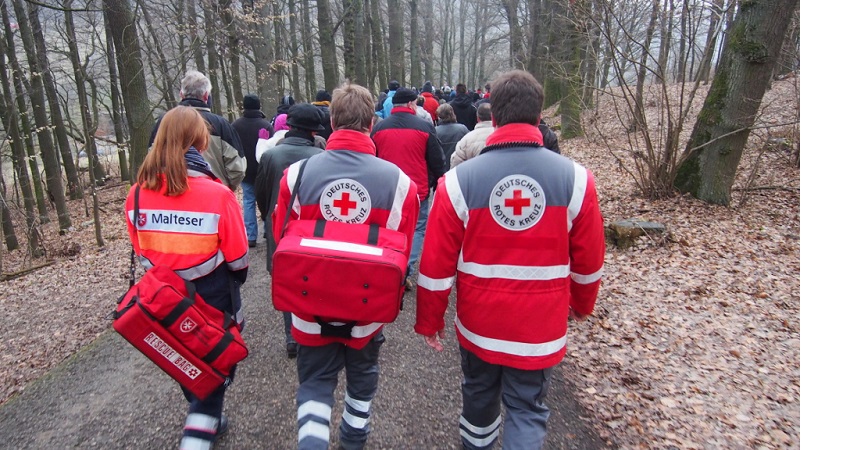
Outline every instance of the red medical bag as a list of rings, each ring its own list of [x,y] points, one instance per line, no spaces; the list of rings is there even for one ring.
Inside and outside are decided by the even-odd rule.
[[[272,259],[272,295],[274,308],[302,316],[354,321],[389,323],[397,319],[401,306],[407,262],[407,237],[401,232],[380,227],[376,224],[352,224],[320,220],[293,220],[288,222]]]
[[[202,400],[223,384],[229,383],[233,367],[249,354],[236,324],[221,311],[207,304],[195,291],[194,285],[184,280],[172,270],[162,266],[154,266],[140,280],[127,291],[117,306],[113,326],[116,331],[176,381]]]

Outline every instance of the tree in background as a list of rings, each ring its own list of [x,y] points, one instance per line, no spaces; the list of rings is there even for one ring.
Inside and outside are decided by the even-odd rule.
[[[675,184],[677,188],[709,203],[728,205],[731,197],[731,191],[737,169],[764,94],[770,83],[774,67],[778,59],[785,35],[798,4],[798,0],[752,0],[741,3],[741,9],[734,22],[723,50],[720,62],[705,102],[686,148],[688,155],[676,174]]]

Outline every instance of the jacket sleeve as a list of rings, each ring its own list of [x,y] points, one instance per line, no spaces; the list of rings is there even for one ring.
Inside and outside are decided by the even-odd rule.
[[[545,147],[559,154],[560,154],[559,142],[556,134],[546,125],[541,123],[540,127],[543,137],[544,147]]]
[[[431,125],[427,141],[426,154],[426,161],[428,169],[429,183],[429,188],[436,188],[438,179],[442,177],[445,171],[445,156],[440,142],[436,134],[435,128]]]
[[[571,308],[582,314],[589,314],[593,312],[603,273],[603,268],[605,253],[605,247],[603,221],[598,202],[594,178],[591,172],[576,163],[576,185],[574,189],[574,195],[584,195],[577,212],[573,211],[575,199],[571,202],[569,215],[575,214],[569,232],[569,243],[571,279]]]
[[[220,249],[223,254],[228,268],[240,283],[244,283],[247,279],[248,261],[248,240],[240,205],[232,191],[226,193],[223,201],[219,223],[219,229]]]
[[[459,164],[469,158],[467,154],[470,141],[465,135],[464,137],[460,139],[456,145],[455,150],[452,154],[450,160],[450,168],[455,168]]]
[[[416,300],[416,322],[413,330],[419,334],[430,336],[445,328],[444,318],[448,303],[449,295],[453,285],[457,270],[457,264],[463,241],[465,230],[463,222],[458,216],[449,194],[448,183],[456,187],[456,179],[451,171],[447,176],[440,179],[429,215],[421,258]]]
[[[257,171],[254,183],[254,192],[257,206],[260,212],[262,220],[264,220],[268,217],[271,192],[271,186],[267,185],[275,178],[269,176],[270,168],[269,155],[264,155],[260,160],[258,164]]]
[[[417,193],[417,185],[410,179],[408,190],[402,208],[402,217],[397,230],[404,233],[407,238],[407,250],[406,254],[409,258],[412,248],[412,244],[415,232],[415,227],[418,220],[419,212],[421,206],[419,200]]]

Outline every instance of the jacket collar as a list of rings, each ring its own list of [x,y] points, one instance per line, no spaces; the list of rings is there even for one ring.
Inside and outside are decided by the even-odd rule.
[[[246,118],[264,118],[266,117],[264,113],[260,110],[244,110],[243,113],[243,117]]]
[[[474,129],[485,128],[493,128],[492,121],[482,121],[477,123],[476,124],[474,128]]]
[[[398,112],[413,114],[416,112],[406,106],[394,106],[391,110],[391,114],[395,114]]]
[[[209,108],[209,105],[205,102],[199,99],[191,97],[185,97],[178,105],[185,106],[189,106],[199,108]]]
[[[326,143],[326,151],[341,150],[346,150],[369,154],[376,155],[376,148],[374,142],[369,135],[363,133],[358,131],[343,129],[333,131]]]
[[[529,145],[543,146],[543,142],[542,135],[538,127],[529,124],[521,123],[513,123],[502,126],[498,126],[495,130],[486,140],[487,147],[493,146],[506,147],[516,143],[516,146]]]

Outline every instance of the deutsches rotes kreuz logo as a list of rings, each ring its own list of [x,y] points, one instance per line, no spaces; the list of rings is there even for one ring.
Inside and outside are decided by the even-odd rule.
[[[322,192],[320,202],[321,213],[326,220],[357,224],[364,223],[369,216],[371,209],[371,200],[367,191],[363,185],[353,179],[341,179],[328,184]]]
[[[539,183],[532,178],[525,175],[510,175],[499,181],[491,192],[489,203],[490,211],[494,220],[506,229],[517,231],[528,229],[537,223],[544,213],[546,204],[545,195]]]

